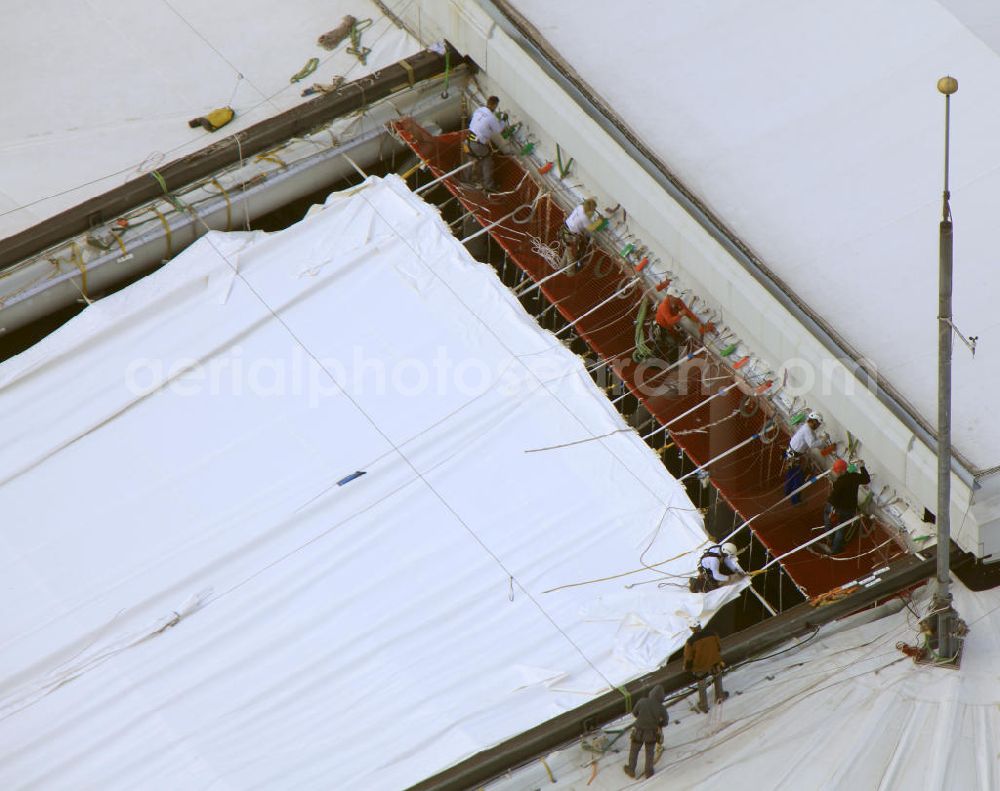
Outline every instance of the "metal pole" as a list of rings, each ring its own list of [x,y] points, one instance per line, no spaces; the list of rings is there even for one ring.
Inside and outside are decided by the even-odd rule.
[[[937,82],[938,91],[945,95],[945,127],[944,182],[942,212],[939,234],[938,389],[938,460],[937,533],[936,589],[933,606],[938,613],[937,628],[938,643],[937,654],[940,659],[950,659],[953,654],[951,637],[953,617],[949,562],[950,556],[950,492],[952,314],[953,236],[949,184],[950,97],[958,90],[958,82],[947,75]]]

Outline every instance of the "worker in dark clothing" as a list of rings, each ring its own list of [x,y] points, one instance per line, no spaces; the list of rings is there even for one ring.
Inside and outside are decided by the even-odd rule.
[[[645,746],[645,759],[644,776],[649,779],[654,773],[654,757],[656,744],[662,744],[663,738],[662,728],[668,724],[667,711],[663,704],[664,690],[661,685],[657,685],[650,692],[648,696],[641,699],[635,704],[632,712],[635,719],[632,732],[628,763],[623,767],[623,771],[634,779],[640,747]]]
[[[824,524],[827,531],[837,524],[845,525],[834,533],[829,546],[822,542],[817,542],[817,546],[822,553],[837,555],[842,551],[846,539],[847,527],[844,523],[854,518],[858,512],[858,490],[860,486],[869,484],[872,480],[862,461],[850,465],[841,458],[834,462],[832,470],[835,477],[829,499],[824,508]]]
[[[722,687],[722,672],[724,665],[721,656],[721,643],[717,634],[712,630],[703,628],[699,621],[691,621],[690,626],[692,634],[685,643],[683,658],[685,670],[695,675],[698,680],[699,703],[697,709],[703,713],[708,713],[707,687],[709,675],[713,678],[716,705],[721,703],[729,697]]]

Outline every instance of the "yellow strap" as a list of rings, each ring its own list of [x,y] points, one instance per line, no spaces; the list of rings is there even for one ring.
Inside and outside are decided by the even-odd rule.
[[[421,159],[418,163],[408,170],[403,174],[402,173],[402,178],[404,181],[409,179],[416,171],[425,166],[426,163]]]
[[[268,161],[277,164],[283,168],[287,168],[287,164],[282,159],[272,152],[264,152],[266,153],[259,154],[255,157],[256,161]]]
[[[87,269],[82,257],[81,251],[77,243],[73,242],[71,246],[71,261],[79,270],[81,274],[81,292],[84,299],[89,305],[92,301],[87,292]]]
[[[172,235],[170,226],[165,216],[157,207],[153,206],[152,209],[160,220],[165,230],[167,250],[167,257],[168,259],[173,257],[172,243]]]
[[[122,252],[122,257],[126,257],[128,254],[127,249],[125,245],[121,236],[113,230],[110,231],[112,237],[113,237],[119,246]]]
[[[406,70],[408,77],[409,84],[412,88],[415,84],[415,73],[413,68],[404,58],[403,60],[399,61],[400,65]]]
[[[226,201],[227,219],[225,230],[228,232],[231,228],[231,200],[227,191],[216,178],[211,178],[210,183],[216,186]]]
[[[545,759],[541,758],[540,760],[544,767],[551,783],[555,783],[556,781],[551,769]]]

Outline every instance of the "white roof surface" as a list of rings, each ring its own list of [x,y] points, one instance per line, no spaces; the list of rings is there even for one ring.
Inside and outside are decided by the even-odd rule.
[[[707,616],[736,593],[734,587],[697,597],[680,584],[623,589],[621,581],[544,593],[548,588],[626,571],[667,558],[661,572],[688,574],[704,538],[700,515],[651,450],[629,429],[570,352],[529,317],[488,266],[475,263],[429,207],[394,176],[330,198],[324,209],[279,234],[210,233],[154,274],[94,304],[36,346],[0,365],[0,463],[4,596],[0,629],[0,788],[401,788],[656,666],[683,641],[688,614]],[[547,452],[524,452],[593,435],[604,438]]]
[[[979,0],[848,1],[830,4],[775,0],[714,0],[710,2],[625,0],[612,8],[597,0],[578,0],[572,14],[549,0],[510,1],[657,155],[821,317],[875,365],[933,426],[936,422],[938,227],[943,183],[944,99],[936,90],[937,78],[952,73],[961,85],[952,102],[951,185],[955,230],[954,320],[964,333],[981,338],[975,360],[958,341],[954,352],[953,429],[955,448],[983,470],[1000,464],[1000,422],[989,417],[983,399],[1000,388],[1000,315],[997,311],[995,197],[1000,190],[1000,26],[995,3]],[[612,18],[621,26],[622,37],[611,47],[603,21]]]
[[[546,758],[557,783],[549,783],[544,768],[537,764],[489,787],[490,791],[533,788],[605,791],[627,787],[647,789],[706,789],[732,785],[757,791],[782,791],[856,789],[943,791],[973,789],[985,791],[1000,787],[1000,683],[996,670],[1000,655],[1000,589],[974,594],[957,582],[953,589],[956,609],[970,627],[959,671],[915,664],[896,647],[896,643],[919,644],[915,614],[906,608],[874,622],[866,613],[842,623],[825,625],[815,638],[796,641],[727,675],[723,684],[731,696],[722,706],[712,706],[707,716],[690,710],[691,699],[668,706],[672,724],[665,729],[665,751],[652,778],[641,783],[631,783],[620,769],[628,749],[627,735],[614,745],[625,751],[604,755],[591,784],[593,753],[582,753],[578,745]],[[921,616],[929,610],[926,598],[914,607]]]
[[[371,0],[298,0],[294,4],[261,0],[142,0],[130,4],[115,0],[35,0],[5,8],[0,34],[0,92],[0,240],[173,160],[213,144],[220,138],[309,100],[299,93],[314,82],[327,83],[337,74],[351,81],[421,50],[419,43],[387,18]],[[318,36],[338,26],[346,14],[374,21],[361,35],[361,44],[371,49],[365,65],[347,51],[349,40],[330,52],[317,45]],[[219,134],[189,128],[187,121],[226,104],[235,108],[238,117]],[[321,62],[315,72],[296,84],[289,81],[314,56]]]

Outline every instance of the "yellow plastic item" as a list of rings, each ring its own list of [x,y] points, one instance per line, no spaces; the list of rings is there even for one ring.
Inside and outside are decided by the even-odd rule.
[[[205,117],[211,125],[214,131],[226,125],[233,119],[235,114],[233,110],[228,107],[216,109],[208,113]]]

